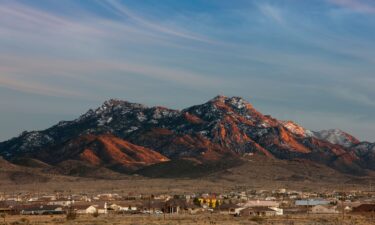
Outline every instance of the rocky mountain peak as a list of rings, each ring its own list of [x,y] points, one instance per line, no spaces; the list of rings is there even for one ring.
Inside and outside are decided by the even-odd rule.
[[[98,113],[102,112],[114,110],[129,109],[140,109],[147,108],[147,107],[141,104],[135,103],[133,103],[126,101],[114,99],[110,99],[106,101],[99,107],[94,111]]]
[[[221,95],[219,95],[208,101],[208,104],[224,104],[232,107],[236,109],[251,108],[253,108],[251,104],[241,97],[236,96],[230,97],[225,96]]]
[[[314,132],[314,136],[319,139],[327,141],[333,144],[336,144],[341,145],[345,147],[350,147],[356,144],[360,143],[360,141],[358,139],[351,135],[339,129],[327,129],[329,130],[324,130],[316,132]]]
[[[126,141],[140,147],[132,148],[135,152],[143,151],[141,147],[147,148],[173,160],[185,157],[194,158],[198,160],[213,160],[224,158],[228,155],[238,157],[248,153],[258,153],[273,157],[284,159],[304,158],[331,166],[338,169],[353,168],[371,168],[373,151],[371,145],[361,145],[357,139],[350,135],[338,129],[318,132],[311,132],[291,121],[281,121],[259,112],[248,102],[240,97],[228,97],[219,95],[203,104],[193,106],[181,111],[160,107],[148,107],[140,104],[114,99],[110,99],[94,110],[92,109],[77,119],[70,121],[63,121],[48,129],[42,131],[26,132],[20,136],[0,144],[0,156],[4,156],[6,160],[32,156],[46,163],[52,163],[55,156],[66,149],[70,152],[88,149],[82,158],[68,154],[62,158],[61,162],[73,159],[97,162],[103,161],[99,156],[104,153],[110,156],[118,155],[129,156],[121,154],[129,149]],[[82,136],[93,135],[97,137],[107,137],[112,134],[111,138],[100,138],[97,147],[78,138]],[[71,148],[69,144],[74,142],[83,148]],[[40,151],[47,155],[44,159],[40,154]],[[351,150],[357,146],[356,151]],[[152,155],[149,150],[147,155]],[[355,163],[346,164],[350,161]]]

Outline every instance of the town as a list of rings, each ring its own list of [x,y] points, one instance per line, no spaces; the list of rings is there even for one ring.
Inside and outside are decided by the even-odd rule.
[[[125,194],[109,193],[88,194],[83,192],[74,194],[70,191],[56,191],[52,193],[4,192],[0,194],[0,213],[2,220],[0,224],[6,224],[13,217],[31,218],[37,216],[58,216],[66,221],[73,220],[82,216],[91,216],[92,218],[118,215],[130,217],[143,216],[162,218],[181,215],[206,215],[212,217],[225,215],[231,218],[240,217],[255,221],[259,221],[268,218],[289,218],[295,216],[320,216],[325,215],[346,218],[354,216],[366,217],[368,222],[375,221],[375,191],[348,191],[344,192],[334,191],[322,193],[306,192],[285,189],[269,190],[250,190],[234,191],[227,193],[206,193],[164,194],[146,195],[129,193]]]

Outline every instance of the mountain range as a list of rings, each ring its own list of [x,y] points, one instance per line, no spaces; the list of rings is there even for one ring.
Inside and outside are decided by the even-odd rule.
[[[375,143],[363,142],[349,134],[337,129],[318,131],[310,131],[291,121],[282,121],[259,112],[250,103],[239,97],[218,96],[205,103],[180,110],[169,109],[164,107],[148,107],[144,105],[120,100],[109,100],[95,110],[91,109],[77,119],[70,121],[62,121],[46,130],[38,131],[24,132],[19,136],[0,143],[0,156],[9,163],[25,166],[42,167],[59,174],[85,176],[82,171],[99,168],[124,174],[139,174],[147,176],[161,176],[171,174],[175,176],[184,176],[190,172],[208,172],[239,165],[247,158],[258,155],[283,160],[303,160],[330,167],[340,172],[355,175],[363,175],[375,170]]]

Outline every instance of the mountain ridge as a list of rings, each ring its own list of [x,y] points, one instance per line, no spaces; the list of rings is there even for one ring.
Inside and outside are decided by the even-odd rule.
[[[220,95],[202,104],[193,106],[180,110],[169,109],[161,106],[149,107],[141,104],[115,99],[106,100],[99,108],[89,110],[78,118],[71,121],[61,121],[57,124],[43,131],[24,132],[18,137],[13,138],[0,144],[0,155],[11,162],[23,157],[35,158],[47,164],[56,164],[54,154],[64,152],[73,152],[79,150],[81,156],[67,154],[59,161],[74,160],[80,160],[94,165],[127,172],[143,168],[170,160],[192,159],[202,164],[238,158],[238,162],[245,154],[259,154],[284,160],[301,159],[308,160],[326,165],[345,173],[365,174],[367,170],[374,170],[375,155],[374,147],[371,143],[361,142],[354,137],[342,131],[336,130],[316,132],[308,130],[291,121],[281,121],[259,112],[248,102],[240,97],[228,97]],[[102,162],[103,152],[115,154],[120,158],[128,158],[119,165],[111,161]],[[85,143],[85,138],[91,137],[97,141],[93,152],[90,142]],[[123,146],[131,146],[130,156],[124,153],[127,148]],[[134,160],[142,154],[141,161]],[[112,147],[119,143],[122,147]],[[72,142],[78,142],[77,147]],[[155,158],[159,160],[150,160]]]

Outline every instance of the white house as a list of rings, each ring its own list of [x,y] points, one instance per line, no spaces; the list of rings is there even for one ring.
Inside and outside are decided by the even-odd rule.
[[[261,200],[248,200],[250,201],[245,202],[247,203],[241,204],[241,207],[245,208],[252,207],[279,207],[279,203],[275,201]]]
[[[283,209],[276,207],[268,207],[271,209],[275,211],[277,213],[275,214],[279,216],[280,214],[280,216],[283,215]]]

